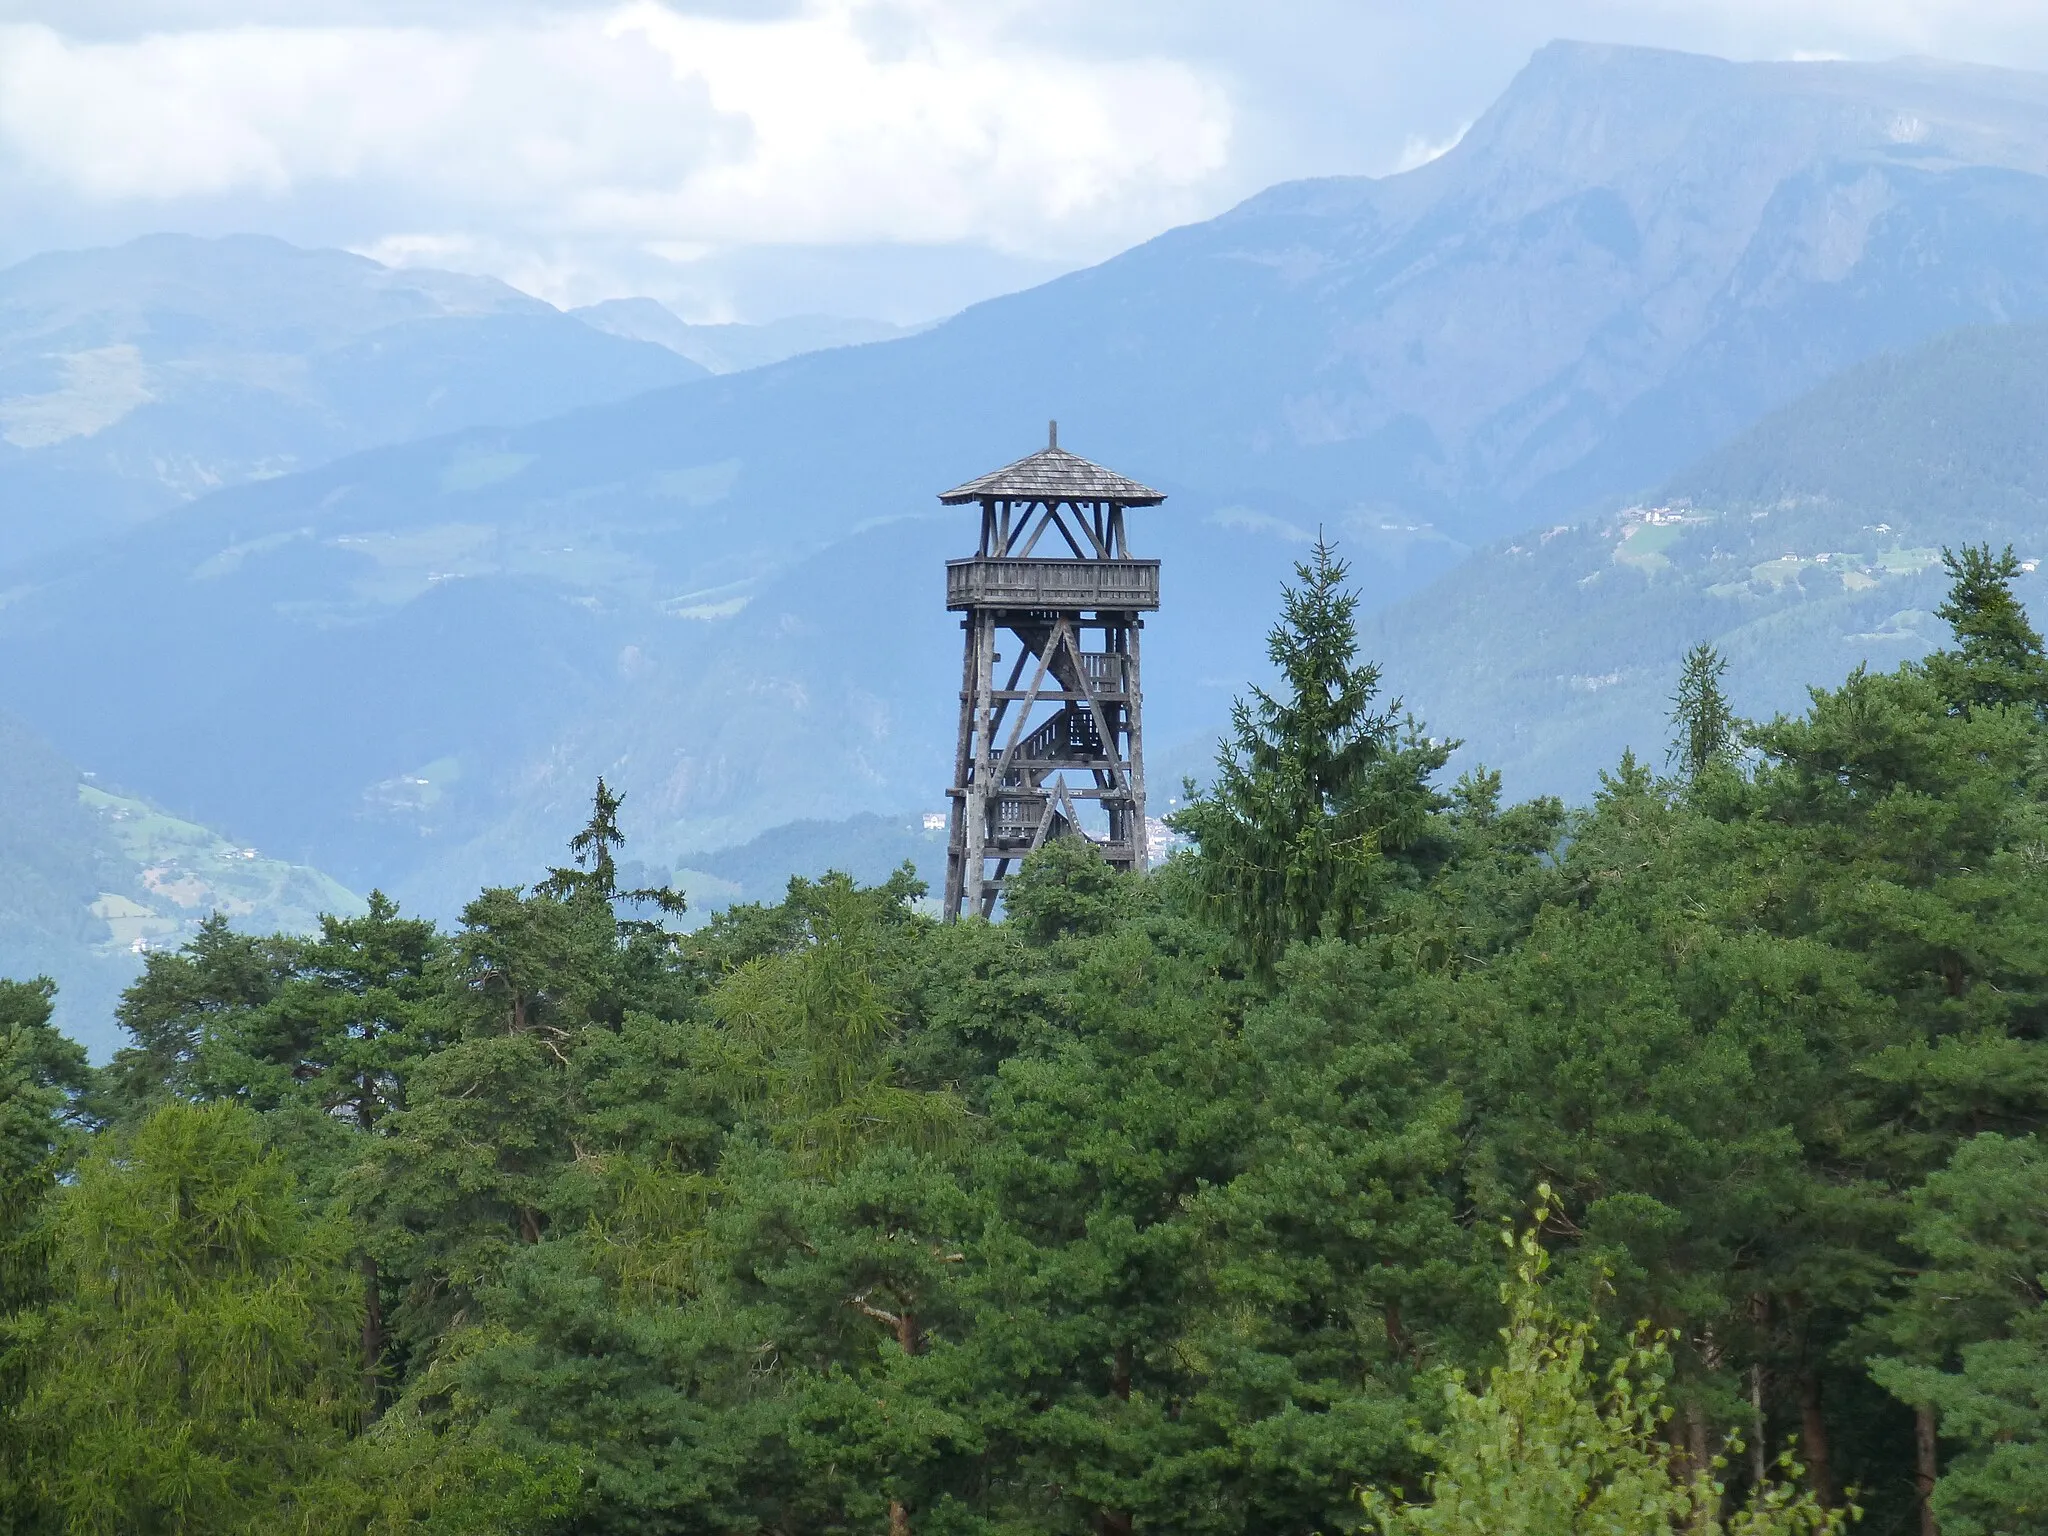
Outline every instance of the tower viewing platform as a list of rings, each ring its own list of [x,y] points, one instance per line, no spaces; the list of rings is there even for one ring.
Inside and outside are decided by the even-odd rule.
[[[1139,615],[1159,607],[1159,561],[1132,557],[1126,539],[1126,510],[1162,504],[1164,495],[1059,447],[1055,422],[1046,448],[941,495],[942,504],[980,507],[980,537],[976,554],[947,564],[947,609],[961,613],[965,644],[944,906],[948,920],[973,911],[991,916],[1013,866],[1051,836],[1088,836],[1114,868],[1139,870],[1146,862]]]

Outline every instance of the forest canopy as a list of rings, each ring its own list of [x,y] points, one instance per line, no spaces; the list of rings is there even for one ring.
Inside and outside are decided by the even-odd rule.
[[[1587,806],[1507,802],[1485,769],[1443,783],[1448,755],[1360,659],[1343,564],[1322,545],[1300,569],[1271,638],[1277,681],[1240,705],[1211,786],[1174,819],[1187,844],[1151,874],[1117,875],[1077,838],[1038,850],[1006,890],[1003,921],[934,922],[910,869],[873,888],[833,875],[682,932],[674,892],[619,889],[624,798],[602,782],[565,863],[526,887],[483,890],[447,931],[382,898],[309,936],[242,934],[218,917],[180,951],[153,953],[120,1007],[130,1044],[101,1070],[51,1027],[47,981],[0,982],[0,1531],[42,1532],[1117,1533],[1839,1532],[1848,1523],[1962,1535],[2048,1531],[2048,882],[2048,656],[2011,590],[2010,552],[1950,556],[1952,648],[1888,674],[1854,673],[1790,718],[1739,720],[1706,647],[1676,677],[1668,774],[1625,755]]]

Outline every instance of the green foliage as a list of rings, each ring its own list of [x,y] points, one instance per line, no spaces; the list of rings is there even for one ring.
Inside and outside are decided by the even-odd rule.
[[[282,934],[267,938],[235,932],[217,911],[206,919],[195,937],[177,951],[150,951],[145,957],[144,975],[124,993],[117,1018],[135,1042],[116,1054],[106,1081],[109,1115],[133,1123],[169,1098],[202,1096],[206,1089],[196,1078],[201,1047],[213,1020],[267,1004],[275,998],[296,965],[302,942]]]
[[[1712,766],[1731,763],[1740,745],[1742,725],[1721,688],[1728,663],[1712,645],[1702,641],[1686,653],[1672,704],[1671,720],[1675,733],[1667,759],[1687,782],[1695,781]]]
[[[591,820],[569,840],[573,867],[553,869],[538,889],[544,894],[564,897],[586,889],[609,903],[648,904],[667,915],[681,916],[687,909],[686,896],[668,885],[622,890],[617,883],[619,870],[616,855],[627,840],[618,821],[626,796],[610,789],[601,776],[594,791]],[[651,926],[635,920],[627,931],[645,931]]]
[[[1036,943],[1045,944],[1061,938],[1093,936],[1113,925],[1119,913],[1120,886],[1116,876],[1092,842],[1079,836],[1054,838],[1030,854],[1004,887],[1005,917]]]
[[[1203,854],[1198,869],[1210,910],[1235,931],[1261,966],[1270,966],[1288,944],[1324,932],[1350,936],[1380,908],[1390,879],[1389,859],[1416,853],[1426,844],[1431,814],[1443,804],[1428,782],[1455,744],[1423,740],[1395,705],[1379,712],[1379,669],[1357,661],[1356,595],[1343,589],[1348,567],[1319,539],[1310,560],[1295,567],[1299,584],[1284,590],[1282,618],[1269,635],[1268,654],[1282,676],[1282,697],[1257,688],[1233,706],[1232,735],[1219,754],[1216,784],[1177,813],[1171,824],[1196,840]]]
[[[46,978],[27,982],[0,979],[0,1200],[8,1211],[17,1210],[16,1201],[33,1199],[62,1167],[78,1136],[77,1098],[89,1086],[90,1074],[83,1049],[50,1025],[55,988]]]
[[[1986,544],[1943,551],[1943,564],[1952,580],[1947,598],[1935,613],[1952,628],[1958,646],[1928,658],[1929,676],[1954,707],[1965,710],[2018,705],[2038,711],[2048,707],[2048,657],[2041,638],[2010,588],[2022,567],[2010,544],[1995,556]]]
[[[445,944],[431,921],[405,918],[382,892],[372,892],[363,916],[322,918],[319,936],[300,945],[290,956],[290,970],[267,995],[232,997],[196,1049],[185,1079],[198,1097],[236,1097],[266,1110],[294,1104],[345,1117],[360,1131],[370,1131],[401,1101],[407,1064],[434,1048],[449,1033],[440,974]]]
[[[320,1477],[362,1409],[351,1364],[352,1301],[343,1231],[308,1208],[278,1157],[263,1150],[256,1116],[233,1105],[196,1107],[172,1104],[86,1158],[52,1214],[53,1295],[36,1323],[34,1375],[21,1410],[21,1423],[45,1451],[35,1484],[68,1531],[268,1532],[297,1519],[302,1491]]]
[[[962,1107],[954,1094],[902,1086],[889,1050],[898,1026],[878,973],[882,951],[902,921],[888,891],[860,891],[841,875],[813,884],[794,880],[789,903],[797,923],[777,952],[752,958],[721,980],[709,1001],[718,1028],[705,1039],[713,1069],[734,1104],[758,1111],[773,1137],[792,1151],[800,1168],[831,1172],[851,1160],[864,1145],[897,1141],[926,1146],[946,1144],[962,1133]]]
[[[53,1295],[47,1206],[85,1137],[77,1104],[91,1077],[83,1049],[50,1026],[54,985],[41,978],[31,982],[0,980],[0,1532],[35,1531],[40,1501],[33,1485],[34,1447],[18,1415],[33,1372],[34,1311]]]
[[[1854,1510],[1825,1510],[1812,1495],[1795,1490],[1798,1469],[1788,1456],[1780,1461],[1783,1479],[1754,1489],[1742,1509],[1726,1516],[1718,1465],[1696,1465],[1664,1433],[1672,1411],[1664,1397],[1671,1368],[1666,1340],[1640,1330],[1605,1373],[1593,1364],[1598,1341],[1592,1323],[1562,1321],[1545,1296],[1547,1257],[1533,1229],[1518,1240],[1514,1279],[1502,1288],[1510,1319],[1502,1331],[1505,1359],[1487,1373],[1483,1390],[1473,1391],[1462,1373],[1454,1373],[1445,1390],[1445,1427],[1427,1440],[1437,1468],[1427,1477],[1428,1502],[1414,1505],[1368,1489],[1363,1499],[1381,1536],[1645,1536],[1684,1531],[1711,1536],[1829,1536],[1846,1530]]]
[[[1320,546],[1273,640],[1285,687],[1247,702],[1215,792],[1186,813],[1199,845],[1151,874],[1115,874],[1077,837],[1036,850],[1007,889],[1003,923],[933,923],[909,867],[870,888],[833,874],[676,934],[622,881],[623,797],[602,783],[565,867],[480,894],[446,934],[382,899],[304,939],[257,939],[214,920],[180,953],[154,956],[123,1007],[135,1044],[99,1079],[49,1026],[47,985],[0,984],[0,1170],[9,1180],[0,1276],[0,1463],[9,1528],[631,1533],[1134,1533],[1840,1531],[1846,1485],[1887,1530],[1916,1515],[1915,1453],[1949,1532],[2031,1530],[2045,1484],[2042,1134],[2048,1131],[2048,721],[2026,702],[1957,691],[1998,675],[2002,565],[1958,559],[1955,655],[1848,679],[1734,741],[1714,652],[1697,651],[1680,691],[1681,779],[1624,754],[1589,805],[1504,804],[1500,775],[1478,768],[1438,793],[1443,751],[1378,705],[1336,559]],[[1492,1240],[1542,1186],[1549,1249]],[[1810,1496],[1760,1450],[1796,1432]]]
[[[1904,1401],[1936,1412],[1942,1436],[1961,1448],[1935,1487],[1933,1502],[1943,1530],[1953,1536],[1981,1536],[2037,1528],[2048,1509],[2048,1266],[2048,1156],[2034,1137],[2012,1139],[1987,1132],[1960,1145],[1950,1163],[1914,1193],[1908,1243],[1925,1258],[1885,1323],[1887,1339],[1902,1352],[1872,1361],[1875,1379]]]

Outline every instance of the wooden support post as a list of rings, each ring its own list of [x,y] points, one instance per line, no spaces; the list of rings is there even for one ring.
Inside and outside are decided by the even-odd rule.
[[[1141,714],[1142,694],[1140,671],[1140,635],[1143,620],[1132,613],[1125,631],[1127,655],[1125,660],[1127,696],[1124,711],[1128,736],[1129,786],[1132,822],[1132,867],[1141,873],[1149,864],[1148,829],[1146,825],[1146,794],[1143,761]]]
[[[964,659],[958,737],[951,793],[946,882],[943,898],[943,914],[948,921],[958,918],[964,893],[967,861],[977,849],[973,843],[967,803],[967,789],[970,785],[977,690],[976,621],[971,617],[962,621]]]
[[[954,826],[949,841],[948,884],[942,908],[947,921],[956,919],[964,912],[981,910],[984,878],[983,852],[989,839],[993,786],[989,775],[994,656],[994,619],[987,611],[975,610],[965,622],[966,632],[962,714],[953,793]]]

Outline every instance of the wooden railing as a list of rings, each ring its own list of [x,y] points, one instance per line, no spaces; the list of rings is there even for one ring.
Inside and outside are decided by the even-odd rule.
[[[1023,766],[1045,762],[1092,764],[1106,759],[1103,741],[1088,710],[1069,705],[1046,720],[1028,736],[1020,740],[1003,781],[1006,785],[1021,783]]]
[[[1128,690],[1127,657],[1121,653],[1084,651],[1080,653],[1083,668],[1096,694],[1122,694]]]
[[[998,608],[1056,611],[1091,610],[1134,611],[1159,608],[1159,562],[1155,560],[1087,560],[974,558],[947,562],[947,604],[949,609]]]
[[[1020,798],[1004,796],[997,799],[993,821],[993,840],[1000,845],[1029,845],[1045,816],[1052,812],[1049,798]]]

